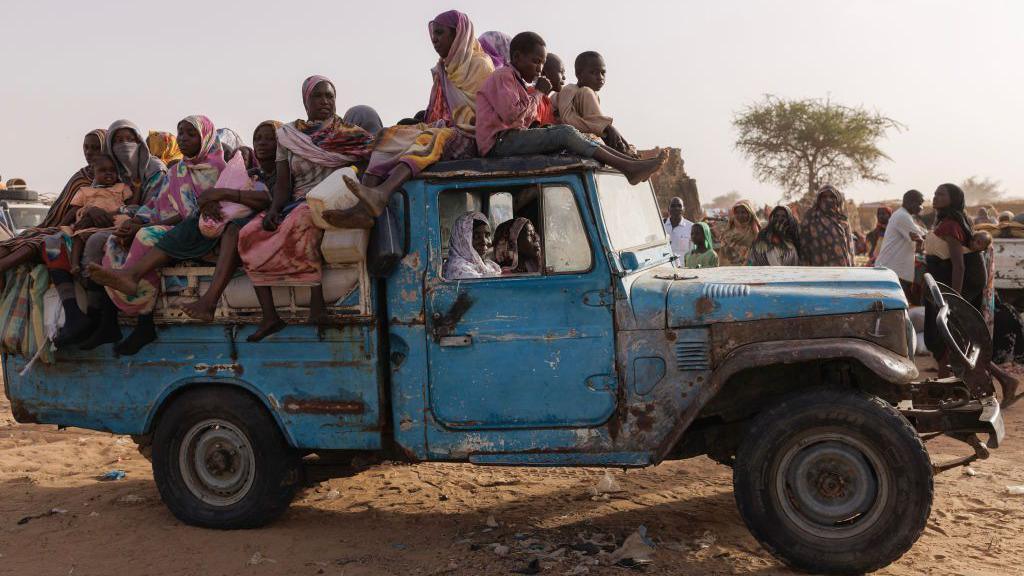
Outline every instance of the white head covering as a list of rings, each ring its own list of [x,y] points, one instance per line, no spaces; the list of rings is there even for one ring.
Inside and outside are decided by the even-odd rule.
[[[452,280],[468,278],[495,277],[501,275],[501,267],[491,260],[484,260],[472,246],[474,223],[478,221],[490,226],[486,216],[479,212],[466,212],[457,219],[452,228],[448,249],[448,257],[443,268],[443,277],[447,280]]]
[[[146,142],[146,138],[138,126],[129,120],[122,119],[113,122],[107,130],[106,139],[106,148],[111,155],[115,156],[115,162],[119,176],[122,182],[130,184],[135,180],[144,182],[155,172],[166,172],[166,165],[158,158],[152,155]],[[116,132],[123,128],[131,129],[135,134],[138,140],[138,152],[137,165],[130,167],[124,165],[114,154],[113,140]]]

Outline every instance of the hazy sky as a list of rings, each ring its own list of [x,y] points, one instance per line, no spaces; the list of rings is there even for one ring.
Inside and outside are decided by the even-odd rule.
[[[518,0],[510,3],[458,1],[193,1],[161,2],[109,0],[90,2],[3,0],[3,38],[0,54],[0,172],[4,179],[19,175],[41,192],[56,192],[83,162],[80,143],[85,132],[124,117],[144,128],[172,131],[183,116],[200,113],[250,139],[254,127],[263,119],[291,120],[303,114],[299,83],[313,72],[331,77],[338,88],[339,113],[353,104],[372,104],[388,125],[425,107],[430,87],[429,68],[437,61],[427,35],[427,21],[451,7],[469,13],[478,35],[486,30],[537,31],[567,63],[569,82],[574,81],[571,60],[584,49],[604,53],[609,81],[601,94],[603,105],[626,137],[642,148],[658,145],[681,147],[688,173],[697,180],[703,201],[734,189],[759,201],[776,201],[780,190],[754,180],[748,163],[734,150],[733,114],[766,93],[792,98],[829,96],[836,102],[875,108],[907,125],[907,131],[891,133],[881,146],[893,159],[884,166],[891,184],[854,183],[845,190],[859,200],[895,197],[912,187],[930,192],[937,184],[977,175],[999,179],[1010,193],[1024,196],[1024,163],[1021,158],[1024,129],[1024,1],[784,0],[755,2]]]

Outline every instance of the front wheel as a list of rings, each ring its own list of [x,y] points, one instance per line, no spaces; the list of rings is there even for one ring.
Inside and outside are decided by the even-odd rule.
[[[840,390],[821,390],[792,396],[758,415],[738,451],[734,471],[734,492],[739,511],[751,532],[768,551],[793,568],[816,573],[857,574],[877,570],[895,561],[912,546],[924,529],[932,505],[933,481],[930,460],[916,431],[900,413],[881,399],[859,392]]]
[[[287,444],[274,420],[261,403],[245,392],[228,388],[209,388],[186,393],[174,401],[159,418],[153,438],[152,457],[154,478],[163,501],[177,518],[188,524],[211,528],[229,529],[258,527],[276,518],[289,506],[299,480],[299,459]]]

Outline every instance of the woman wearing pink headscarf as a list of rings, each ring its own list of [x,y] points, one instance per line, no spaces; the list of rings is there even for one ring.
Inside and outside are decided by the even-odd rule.
[[[476,94],[494,70],[494,64],[475,36],[473,25],[466,14],[452,10],[438,15],[429,25],[430,39],[441,60],[432,71],[433,83],[424,123],[412,126],[402,125],[388,128],[379,134],[368,169],[361,183],[346,177],[346,184],[362,202],[353,208],[324,215],[335,226],[354,228],[367,228],[372,226],[374,218],[382,213],[393,193],[422,170],[439,161],[475,157],[477,153],[475,138]]]

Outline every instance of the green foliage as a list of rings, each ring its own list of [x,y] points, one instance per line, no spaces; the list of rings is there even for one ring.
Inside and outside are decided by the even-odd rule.
[[[739,133],[735,145],[753,165],[754,174],[762,182],[777,184],[784,189],[787,201],[814,194],[821,185],[830,184],[841,187],[857,180],[887,182],[887,176],[877,167],[881,161],[890,159],[876,144],[892,128],[899,130],[903,127],[900,123],[879,113],[816,99],[786,100],[768,94],[764,100],[748,107],[734,118],[733,124]]]

